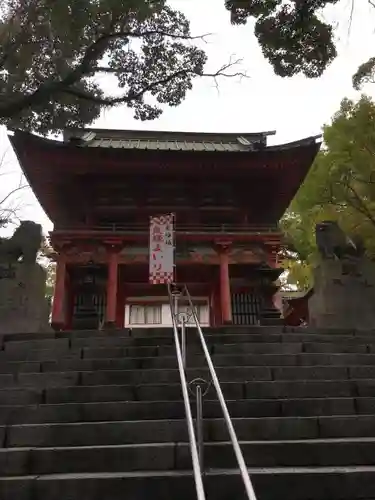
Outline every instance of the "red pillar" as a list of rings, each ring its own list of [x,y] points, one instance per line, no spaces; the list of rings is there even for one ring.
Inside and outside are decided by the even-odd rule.
[[[220,273],[220,299],[222,320],[223,324],[230,323],[232,322],[231,297],[230,283],[229,268],[229,246],[222,246],[219,251]]]
[[[108,267],[107,294],[106,322],[108,326],[115,326],[116,322],[117,291],[118,275],[118,256],[117,252],[109,252]]]
[[[54,293],[52,311],[51,325],[53,329],[58,330],[64,329],[65,321],[65,295],[66,273],[66,262],[64,256],[59,256],[59,257],[56,263],[56,271]]]
[[[116,323],[116,327],[120,329],[125,327],[124,326],[125,311],[126,291],[124,275],[124,267],[126,266],[121,266],[118,273],[118,283],[117,298]]]

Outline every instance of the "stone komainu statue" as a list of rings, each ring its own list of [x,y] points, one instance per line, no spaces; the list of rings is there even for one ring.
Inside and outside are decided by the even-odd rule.
[[[0,239],[0,262],[10,263],[14,263],[22,259],[22,262],[29,264],[33,264],[36,262],[38,251],[40,250],[42,242],[42,226],[32,221],[22,221],[19,226],[15,231],[12,237],[7,239]]]
[[[363,241],[358,237],[352,239],[346,236],[346,235],[335,221],[322,221],[316,225],[316,241],[319,252],[324,259],[336,258],[341,259],[348,257],[360,257],[364,255],[365,251]]]

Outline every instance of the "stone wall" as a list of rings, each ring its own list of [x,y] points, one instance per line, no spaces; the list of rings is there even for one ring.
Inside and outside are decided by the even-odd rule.
[[[17,263],[10,266],[3,264],[0,265],[0,333],[35,332],[49,331],[49,308],[47,299],[45,298],[46,284],[46,272],[39,264],[31,264]]]
[[[355,259],[335,259],[324,260],[314,269],[314,293],[309,302],[309,322],[311,326],[322,328],[336,328],[375,329],[375,264],[366,257]]]

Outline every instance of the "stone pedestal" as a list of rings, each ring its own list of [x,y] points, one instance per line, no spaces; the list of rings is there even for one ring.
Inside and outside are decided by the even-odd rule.
[[[0,333],[10,333],[25,332],[27,333],[49,331],[49,309],[48,302],[45,296],[46,286],[46,272],[39,264],[30,264],[18,263],[10,265],[0,263]]]
[[[314,293],[309,300],[309,324],[314,327],[323,328],[375,329],[375,264],[364,256],[358,259],[330,259],[324,260],[314,269]]]

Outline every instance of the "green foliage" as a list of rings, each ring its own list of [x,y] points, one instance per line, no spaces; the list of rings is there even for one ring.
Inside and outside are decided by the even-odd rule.
[[[281,262],[286,272],[286,277],[284,282],[282,282],[282,288],[286,290],[292,290],[296,289],[299,291],[307,291],[311,288],[313,281],[312,270],[312,266],[308,262],[299,260],[285,259]]]
[[[36,131],[43,134],[52,131],[56,132],[66,127],[86,125],[99,117],[102,108],[125,103],[134,110],[135,117],[142,120],[153,119],[161,114],[163,105],[177,106],[182,102],[195,77],[204,75],[205,53],[193,45],[188,21],[183,14],[170,8],[164,0],[5,0],[0,8],[0,122],[10,127]],[[103,75],[110,75],[117,89],[111,95],[104,92],[101,79]]]
[[[353,82],[353,86],[356,90],[360,90],[365,84],[370,83],[375,83],[375,58],[373,57],[361,65],[359,67],[357,71],[354,75],[352,80]]]
[[[250,16],[255,18],[255,32],[264,55],[272,65],[276,74],[283,77],[301,73],[311,78],[319,77],[328,65],[337,55],[333,37],[333,27],[322,20],[320,14],[322,9],[329,4],[335,4],[340,0],[225,0],[225,6],[231,13],[231,19],[233,24],[245,24]]]
[[[363,96],[357,103],[344,98],[338,111],[333,118],[331,125],[324,127],[324,148],[319,154],[306,179],[292,203],[282,222],[289,248],[295,252],[285,252],[285,264],[291,271],[288,277],[288,284],[294,284],[303,289],[311,287],[311,267],[318,259],[315,243],[314,229],[316,223],[322,220],[336,220],[347,234],[353,237],[357,235],[363,239],[369,256],[375,258],[375,104],[369,97]]]
[[[48,298],[52,300],[54,292],[56,273],[56,268],[55,263],[50,261],[46,267],[47,274],[46,289],[46,298]]]
[[[38,258],[38,262],[45,268],[47,274],[46,285],[46,298],[52,300],[54,290],[56,274],[56,265],[52,258],[54,252],[52,248],[48,237],[44,237],[42,243]]]

